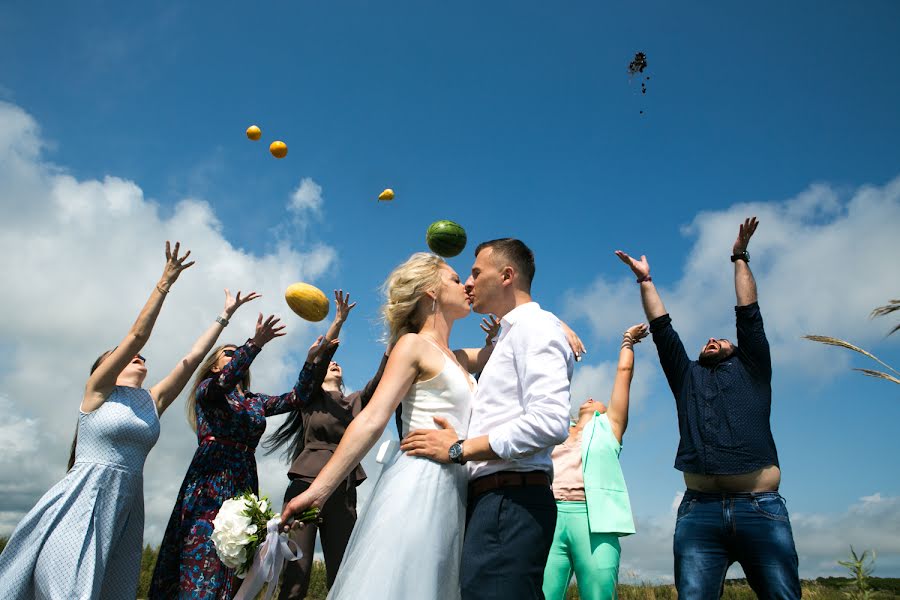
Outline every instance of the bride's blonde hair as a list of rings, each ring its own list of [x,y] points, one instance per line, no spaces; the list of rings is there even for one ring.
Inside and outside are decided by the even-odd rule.
[[[418,302],[427,292],[437,290],[441,283],[441,268],[447,264],[441,257],[429,253],[422,252],[414,254],[406,261],[394,269],[383,285],[386,301],[382,308],[382,315],[388,329],[388,343],[393,344],[404,334],[418,331],[423,324],[416,310]]]

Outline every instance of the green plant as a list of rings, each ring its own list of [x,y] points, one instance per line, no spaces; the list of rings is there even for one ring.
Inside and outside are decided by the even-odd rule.
[[[874,597],[870,584],[869,579],[874,570],[874,565],[876,554],[874,550],[871,551],[871,558],[869,558],[870,551],[866,550],[859,557],[851,545],[850,550],[850,560],[842,561],[837,561],[839,565],[843,566],[849,570],[851,575],[854,579],[855,591],[848,592],[847,596],[854,599],[867,600]]]
[[[869,352],[844,340],[828,336],[814,335],[805,335],[804,338],[813,341],[821,343],[845,348],[864,355],[880,364],[897,375],[895,376],[885,372],[871,369],[858,368],[853,370],[857,370],[868,376],[887,380],[900,385],[900,380],[897,376],[900,376],[900,372],[878,358]],[[887,305],[881,306],[874,309],[870,315],[870,318],[885,316],[894,312],[900,310],[900,300],[896,299],[891,299]],[[898,324],[887,334],[888,336],[900,330],[900,324]]]

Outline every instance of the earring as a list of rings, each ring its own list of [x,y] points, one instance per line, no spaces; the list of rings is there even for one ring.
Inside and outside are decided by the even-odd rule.
[[[433,300],[433,303],[432,312],[436,312],[436,296]]]

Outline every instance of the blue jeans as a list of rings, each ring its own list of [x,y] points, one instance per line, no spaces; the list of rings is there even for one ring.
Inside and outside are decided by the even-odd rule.
[[[675,579],[679,600],[704,600],[721,597],[727,568],[736,561],[741,564],[749,584],[760,599],[801,599],[801,590],[798,571],[798,559],[794,544],[788,512],[783,497],[776,492],[718,494],[687,490],[678,509],[674,540]]]

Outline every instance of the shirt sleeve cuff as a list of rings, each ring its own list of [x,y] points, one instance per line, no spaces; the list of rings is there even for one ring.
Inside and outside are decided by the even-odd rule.
[[[488,435],[488,441],[491,448],[502,460],[510,460],[511,458],[508,440],[503,436],[495,432],[490,432]]]
[[[747,305],[739,306],[735,306],[735,311],[737,315],[744,315],[751,314],[756,311],[759,311],[759,307],[758,302],[754,302]]]
[[[671,318],[669,314],[665,314],[650,321],[649,326],[650,333],[654,333],[664,328],[671,323]]]

